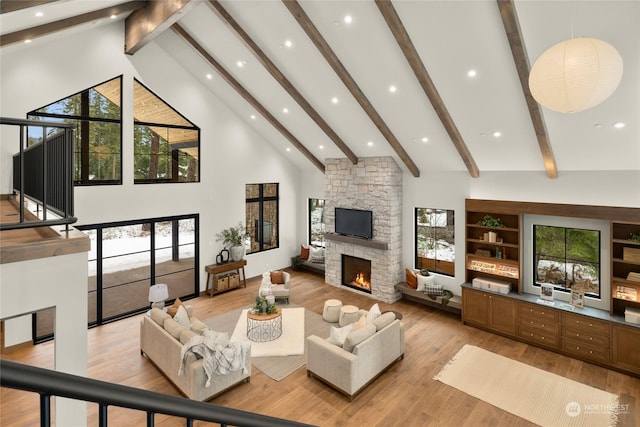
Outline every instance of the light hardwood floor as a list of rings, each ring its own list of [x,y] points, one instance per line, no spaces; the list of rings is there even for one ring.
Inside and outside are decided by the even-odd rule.
[[[626,375],[463,325],[457,316],[410,302],[400,301],[392,305],[380,303],[382,311],[392,309],[403,314],[406,342],[405,358],[370,385],[350,403],[344,396],[315,379],[307,377],[305,367],[300,368],[280,382],[276,382],[253,367],[251,382],[242,384],[214,399],[210,403],[322,426],[528,426],[532,424],[432,379],[461,347],[468,343],[607,391],[619,394],[622,404],[628,404],[628,411],[619,418],[619,426],[640,426],[640,379]],[[180,394],[139,351],[139,315],[89,330],[89,344],[88,377],[174,395]],[[375,302],[366,296],[325,284],[321,277],[311,273],[293,272],[291,302],[321,314],[325,299],[337,298],[348,304],[368,308]],[[38,397],[32,394],[1,389],[0,426],[38,426]],[[238,289],[210,298],[206,295],[190,300],[197,317],[206,319],[234,309],[249,306],[257,293],[259,282],[252,278],[245,289]],[[49,368],[53,368],[53,347],[51,342],[32,347],[28,346],[1,354],[5,358]],[[109,408],[109,426],[130,426],[145,425],[145,414],[118,408]],[[158,415],[155,420],[157,426],[183,426],[185,421]],[[97,426],[97,406],[88,403],[88,426]],[[207,425],[196,421],[197,426]]]

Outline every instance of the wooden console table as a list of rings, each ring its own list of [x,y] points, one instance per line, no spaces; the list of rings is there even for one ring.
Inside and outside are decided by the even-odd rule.
[[[205,271],[207,272],[206,293],[212,296],[215,294],[240,287],[246,287],[246,277],[244,267],[247,263],[245,259],[238,261],[232,261],[222,264],[213,264],[205,266]],[[237,272],[240,277],[237,286],[229,287],[223,290],[215,290],[213,285],[213,280],[216,280],[216,275],[232,272]]]

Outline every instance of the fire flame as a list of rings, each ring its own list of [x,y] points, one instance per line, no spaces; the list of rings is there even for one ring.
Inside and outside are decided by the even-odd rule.
[[[359,287],[364,289],[371,290],[371,284],[367,277],[367,274],[366,274],[362,272],[356,274],[354,280],[353,279],[353,284]]]

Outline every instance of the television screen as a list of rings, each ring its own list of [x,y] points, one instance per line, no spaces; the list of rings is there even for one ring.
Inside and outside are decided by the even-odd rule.
[[[335,208],[335,232],[339,234],[358,237],[366,239],[371,239],[373,236],[372,215],[372,211],[366,210],[339,208]]]

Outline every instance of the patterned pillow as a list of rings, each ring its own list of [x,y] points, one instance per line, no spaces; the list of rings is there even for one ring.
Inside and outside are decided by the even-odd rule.
[[[310,252],[310,256],[309,258],[312,263],[323,263],[325,262],[324,249],[322,248],[317,248],[311,247],[309,248]]]
[[[437,284],[433,281],[427,284],[426,283],[424,293],[430,296],[440,296],[444,295],[444,288],[442,284]]]

